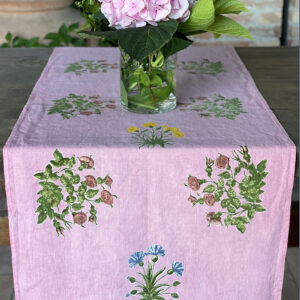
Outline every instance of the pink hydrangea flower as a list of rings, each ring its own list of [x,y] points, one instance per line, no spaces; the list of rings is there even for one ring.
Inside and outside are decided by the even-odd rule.
[[[195,0],[99,0],[101,3],[101,10],[109,22],[110,26],[116,27],[118,29],[144,26],[148,23],[154,25],[158,22],[173,19],[183,22],[189,18],[191,5],[194,5]]]

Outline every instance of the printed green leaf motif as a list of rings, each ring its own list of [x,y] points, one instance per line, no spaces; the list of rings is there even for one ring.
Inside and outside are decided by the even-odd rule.
[[[237,151],[233,151],[231,157],[220,153],[216,159],[205,157],[205,170],[208,175],[208,181],[210,184],[203,189],[203,193],[210,193],[203,196],[198,191],[195,196],[191,190],[188,200],[193,206],[200,205],[208,205],[211,209],[220,205],[222,211],[211,211],[205,215],[209,225],[222,225],[222,217],[226,227],[234,226],[240,233],[245,233],[246,229],[246,225],[253,221],[256,214],[265,212],[266,208],[262,205],[262,201],[261,197],[265,191],[262,188],[267,184],[263,180],[269,172],[265,172],[267,165],[267,160],[262,160],[257,166],[251,161],[251,157],[247,146],[243,146]],[[225,171],[219,169],[218,160],[223,159],[227,157],[228,164]],[[200,183],[204,179],[199,179],[195,176],[189,174],[189,180],[194,177],[196,182]],[[192,188],[191,182],[184,185]]]
[[[92,198],[98,194],[99,190],[91,190],[91,189],[87,191],[86,194],[88,198]]]
[[[178,103],[181,111],[190,111],[197,112],[200,117],[207,117],[226,118],[230,120],[235,120],[235,118],[241,114],[245,113],[247,112],[243,111],[242,104],[238,98],[227,99],[221,95],[216,95],[213,101],[206,97],[189,98],[190,102]],[[239,167],[235,168],[234,176],[236,176],[240,171]]]
[[[216,14],[238,14],[241,12],[248,12],[248,10],[240,0],[216,0],[214,4],[215,6]]]
[[[102,73],[106,73],[108,69],[118,69],[119,65],[115,63],[111,64],[107,63],[107,61],[103,60],[87,60],[83,59],[78,62],[73,63],[68,66],[65,70],[64,73],[73,73],[78,76],[85,74],[94,73],[98,73],[101,71]]]
[[[202,59],[201,62],[194,61],[190,61],[186,62],[187,61],[181,61],[178,65],[178,69],[181,70],[185,70],[190,74],[198,74],[214,76],[214,77],[223,72],[226,72],[223,67],[223,63],[220,61],[213,62],[208,59]]]
[[[90,174],[83,177],[76,173],[87,169],[91,172],[95,171],[91,164],[94,166],[94,161],[91,156],[80,156],[76,162],[75,156],[69,157],[63,157],[62,153],[56,149],[53,154],[55,160],[51,160],[51,164],[47,164],[44,172],[39,172],[33,176],[39,180],[38,184],[41,188],[38,192],[39,198],[35,201],[39,204],[35,212],[38,213],[38,224],[43,223],[48,217],[52,222],[58,236],[63,235],[66,229],[70,230],[73,224],[83,225],[87,221],[97,224],[97,211],[93,203],[103,203],[112,207],[114,200],[117,196],[110,193],[105,186],[99,185],[100,189],[88,189],[88,187],[95,187],[96,178]],[[92,200],[98,193],[105,189],[106,196],[105,201]],[[107,173],[104,177],[106,181],[109,177],[109,184],[105,184],[110,188],[113,181]],[[84,165],[82,169],[79,168]]]
[[[210,184],[211,185],[206,186],[203,191],[204,192],[209,193],[213,193],[215,190],[216,189],[214,185]]]
[[[221,15],[217,15],[215,18],[215,22],[206,29],[206,31],[212,32],[218,34],[222,34],[241,37],[252,39],[253,39],[251,35],[248,30],[241,25],[232,19]]]
[[[264,172],[266,168],[266,165],[267,161],[265,160],[261,161],[257,166],[258,173],[259,172]]]
[[[158,21],[157,26],[149,25],[144,26],[135,28],[125,29],[118,30],[118,36],[120,48],[124,50],[131,58],[141,62],[147,57],[156,51],[160,49],[166,44],[170,41],[178,26],[177,20],[169,20],[171,21],[159,22]]]
[[[198,0],[193,7],[189,18],[185,23],[181,23],[179,27],[179,31],[184,34],[187,35],[191,35],[199,33],[201,33],[201,31],[206,30],[209,26],[210,25],[214,23],[215,17],[215,10],[213,0]]]
[[[63,119],[69,119],[80,115],[84,116],[99,115],[103,109],[116,109],[115,100],[104,100],[99,96],[88,96],[84,95],[80,96],[72,94],[69,94],[69,96],[57,100],[53,100],[54,104],[48,111],[48,115],[56,114],[60,114]],[[63,160],[59,159],[60,155],[56,153],[54,162],[52,159],[51,164],[56,167],[69,164],[70,167],[72,168],[75,163],[74,157],[69,160]]]

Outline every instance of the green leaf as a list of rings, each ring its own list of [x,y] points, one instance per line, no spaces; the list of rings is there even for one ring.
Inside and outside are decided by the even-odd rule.
[[[173,282],[173,286],[177,286],[181,284],[182,283],[178,281],[174,281],[176,282]]]
[[[10,43],[12,39],[12,35],[11,32],[8,32],[5,37],[6,41],[9,43]]]
[[[235,21],[227,17],[221,15],[217,15],[215,19],[215,22],[206,29],[206,31],[211,32],[218,34],[222,34],[241,37],[252,39],[253,39],[251,35],[248,30],[241,25],[239,24]]]
[[[91,32],[81,31],[77,34],[82,38],[92,38],[97,39],[104,38],[108,38],[112,40],[118,40],[118,35],[117,31],[99,31]]]
[[[147,25],[142,27],[125,29],[118,30],[118,37],[120,46],[131,58],[141,61],[151,54],[160,49],[169,42],[176,31],[178,26],[177,20],[168,20],[170,21],[161,22],[157,23],[157,26]]]
[[[184,35],[178,32],[177,31],[173,37],[161,50],[165,59],[186,48],[190,46],[193,42],[194,41],[190,40]]]
[[[39,178],[37,179],[43,180],[47,178],[45,174],[42,172],[34,174],[34,177]]]
[[[41,212],[38,217],[38,224],[40,224],[44,222],[47,217],[47,215],[43,212]]]
[[[80,181],[80,176],[79,175],[75,175],[72,179],[72,183],[74,184],[78,184]]]
[[[50,176],[52,173],[52,166],[49,164],[48,164],[45,169],[44,175],[45,174],[46,176]]]
[[[60,153],[58,149],[56,149],[53,154],[55,161],[58,162],[62,159],[63,159],[63,157],[61,153]]]
[[[49,33],[43,38],[46,39],[52,40],[59,39],[59,34],[58,33],[50,32],[52,33]]]
[[[219,176],[225,179],[229,179],[231,176],[229,172],[227,171],[221,173],[217,176]]]
[[[237,212],[236,211],[236,209],[233,205],[229,204],[227,208],[228,212],[233,213]]]
[[[249,208],[247,215],[250,220],[254,218],[255,214],[255,209],[251,208],[250,210]]]
[[[143,85],[148,86],[150,86],[150,79],[148,75],[144,72],[141,72],[140,74],[140,78]]]
[[[151,79],[150,82],[151,86],[158,86],[162,85],[162,80],[160,76],[156,75],[151,75]]]
[[[206,30],[209,25],[213,24],[215,17],[215,10],[213,0],[198,0],[193,7],[189,18],[185,23],[180,24],[179,29],[179,31],[185,35],[190,35],[200,32],[198,31]]]
[[[238,223],[236,226],[238,230],[242,233],[244,233],[246,229],[245,225],[242,223]]]
[[[248,12],[248,10],[244,5],[243,3],[238,0],[216,0],[214,4],[215,6],[216,14],[238,14],[241,12]]]
[[[96,194],[100,191],[98,190],[93,190],[91,189],[87,191],[86,194],[88,198],[92,198],[96,195],[98,195]]]
[[[218,181],[217,185],[218,187],[219,188],[223,188],[224,186],[224,179],[222,176]]]
[[[260,172],[264,172],[266,168],[267,161],[265,160],[261,161],[257,166],[257,170]]]
[[[229,203],[229,199],[225,199],[221,201],[221,206],[222,208],[226,208]]]
[[[206,186],[203,191],[203,192],[208,193],[213,193],[215,190],[215,186],[213,184],[209,184],[211,185]]]
[[[255,211],[259,212],[263,212],[267,210],[263,207],[263,206],[259,204],[255,204],[254,207]]]
[[[171,296],[174,298],[179,298],[179,295],[176,293],[171,293]]]
[[[85,207],[80,204],[76,203],[74,204],[72,204],[72,209],[76,211],[80,210],[81,209]]]
[[[231,200],[231,204],[236,208],[238,209],[240,207],[241,203],[239,199],[237,198],[232,198]]]

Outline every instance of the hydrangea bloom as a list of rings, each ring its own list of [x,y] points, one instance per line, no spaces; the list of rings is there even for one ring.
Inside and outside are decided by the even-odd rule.
[[[152,245],[152,246],[148,248],[147,252],[144,254],[148,255],[163,256],[165,256],[165,251],[162,246],[158,245]]]
[[[132,254],[128,261],[129,263],[130,268],[131,268],[137,265],[142,262],[144,257],[145,257],[145,255],[141,250],[140,252],[136,252]]]
[[[138,27],[145,26],[147,23],[155,25],[157,22],[164,21],[171,19],[176,19],[181,22],[187,20],[190,14],[190,10],[195,1],[196,0],[99,0],[101,3],[101,10],[109,22],[110,26],[116,27],[118,29],[132,27]]]

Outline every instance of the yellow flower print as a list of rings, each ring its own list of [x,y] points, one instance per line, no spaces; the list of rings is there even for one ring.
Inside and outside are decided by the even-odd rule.
[[[133,133],[140,130],[139,129],[138,127],[129,127],[128,129],[127,127],[127,131],[130,133]]]
[[[150,122],[146,123],[142,123],[144,124],[141,126],[146,127],[156,127],[158,124],[154,122]]]
[[[174,133],[176,132],[180,132],[181,131],[177,128],[176,127],[162,126],[163,127],[165,131],[170,131]]]
[[[173,136],[177,138],[179,138],[184,137],[184,133],[179,131],[175,131],[177,132],[173,132]]]

